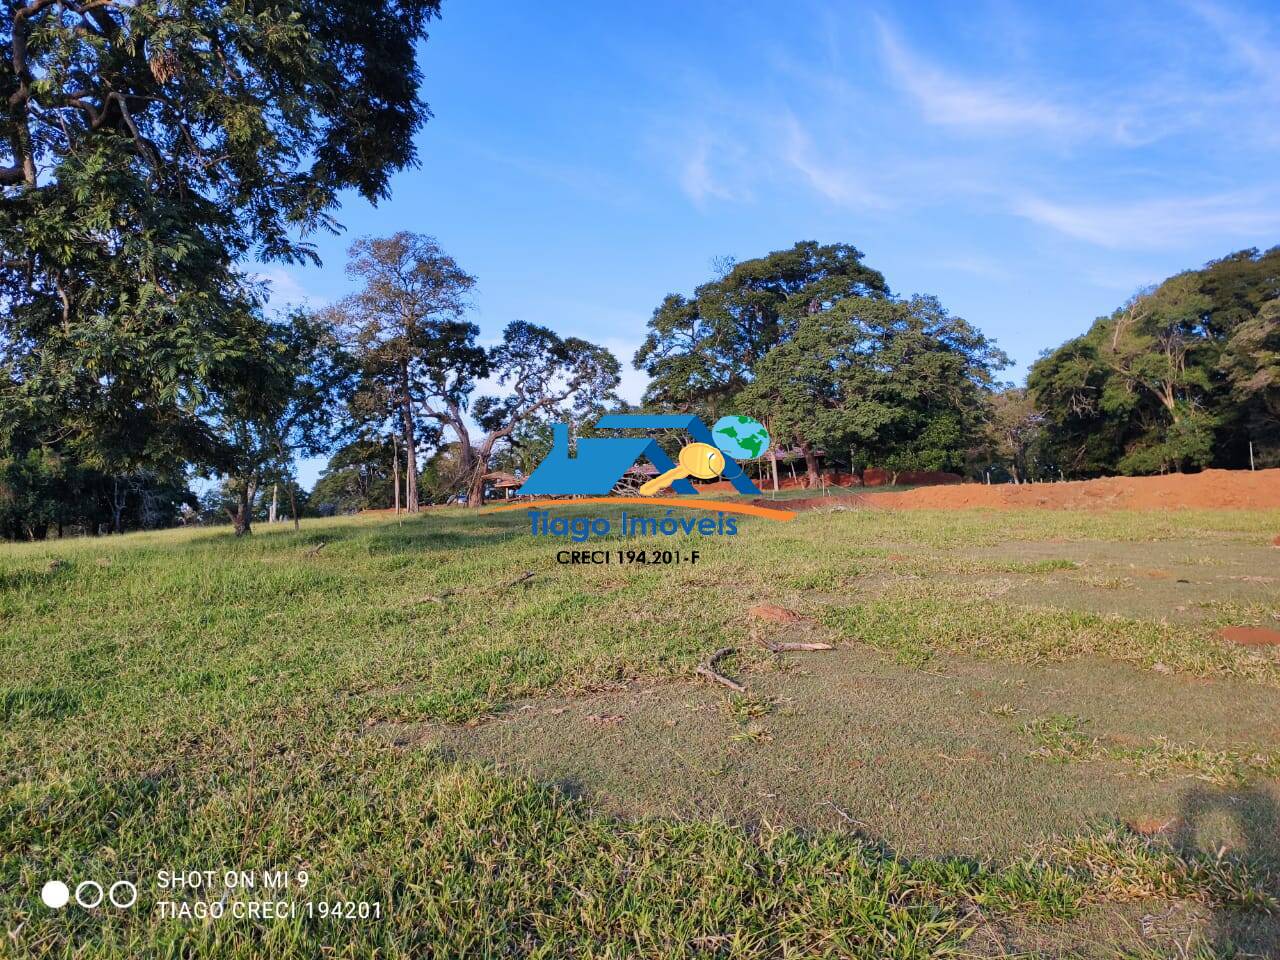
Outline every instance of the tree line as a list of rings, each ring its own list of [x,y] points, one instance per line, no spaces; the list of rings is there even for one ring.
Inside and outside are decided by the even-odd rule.
[[[600,345],[514,319],[494,342],[484,342],[467,309],[476,281],[430,237],[407,232],[355,241],[346,264],[355,292],[326,309],[271,312],[256,264],[319,262],[307,237],[332,229],[340,192],[352,189],[374,204],[388,196],[391,174],[418,165],[413,136],[431,114],[420,94],[419,50],[440,10],[437,0],[280,1],[263,8],[141,0],[126,4],[28,0],[6,6],[0,29],[0,256],[0,537],[26,539],[224,519],[243,535],[262,517],[452,501],[480,504],[492,471],[527,472],[546,454],[552,421],[569,421],[580,436],[603,411],[627,409],[616,396],[622,364]],[[1041,480],[1280,463],[1280,251],[1241,251],[1142,292],[1033,365],[1025,389],[998,381],[1009,359],[975,327],[929,296],[900,297],[851,244],[805,242],[751,260],[722,262],[692,294],[670,294],[655,309],[633,363],[650,378],[641,408],[703,415],[751,414],[804,461],[808,482],[817,482],[820,464],[955,472],[985,479]],[[328,455],[330,463],[310,495],[296,483],[297,460]],[[214,485],[199,499],[190,488],[197,479]]]

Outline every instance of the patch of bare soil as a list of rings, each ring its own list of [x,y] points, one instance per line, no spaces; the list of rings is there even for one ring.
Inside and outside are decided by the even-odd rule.
[[[799,623],[806,619],[802,615],[793,610],[772,603],[761,603],[750,608],[748,612],[752,617],[762,620],[780,623]]]
[[[1093,480],[1050,483],[989,485],[972,483],[925,487],[898,493],[867,493],[837,498],[812,498],[767,504],[799,510],[833,508],[833,503],[847,507],[866,506],[888,509],[942,509],[967,508],[1014,509],[1036,508],[1055,509],[1122,509],[1145,510],[1184,509],[1280,509],[1280,468],[1255,471],[1206,470],[1199,473],[1146,477],[1112,477]]]
[[[1024,666],[950,657],[943,668],[912,669],[866,647],[843,647],[822,653],[751,659],[741,670],[745,697],[704,682],[639,683],[583,696],[539,698],[512,707],[477,725],[381,723],[368,730],[398,749],[430,749],[552,782],[604,814],[629,817],[723,817],[733,822],[854,833],[907,856],[963,855],[999,861],[1019,857],[1051,837],[1090,831],[1109,823],[1184,847],[1242,856],[1280,869],[1280,783],[1260,782],[1237,788],[1209,787],[1188,773],[1151,776],[1114,761],[1050,761],[1037,756],[1023,725],[1045,715],[1081,716],[1092,734],[1116,743],[1147,744],[1160,735],[1175,743],[1263,747],[1280,727],[1280,704],[1271,690],[1226,680],[1208,689],[1122,665],[1087,663]],[[1204,907],[1148,902],[1103,905],[1066,924],[1014,918],[993,920],[974,953],[994,956],[1113,957],[1121,944],[1163,954],[1192,941],[1274,945],[1280,919],[1243,915],[1238,921]]]
[[[1220,632],[1222,637],[1226,640],[1235,644],[1248,647],[1261,647],[1280,646],[1280,631],[1259,627],[1234,626],[1223,628]]]
[[[476,726],[382,723],[370,730],[401,747],[429,747],[527,772],[542,780],[565,784],[608,813],[626,816],[724,817],[738,823],[852,829],[910,855],[1015,856],[1051,836],[1086,831],[1100,822],[1142,824],[1149,818],[1195,822],[1197,839],[1206,844],[1240,844],[1230,827],[1187,808],[1191,798],[1208,789],[1188,772],[1153,778],[1113,761],[1045,762],[1022,727],[1033,719],[1053,715],[1084,717],[1091,735],[1147,743],[1160,735],[1175,743],[1260,749],[1280,723],[1280,704],[1271,690],[1227,680],[1206,688],[1123,665],[1078,663],[1023,667],[952,656],[943,670],[914,670],[866,648],[845,647],[819,653],[787,654],[738,669],[747,697],[706,682],[642,684],[583,697],[537,699],[505,711]],[[1264,857],[1280,868],[1280,783],[1257,787],[1272,798],[1245,832],[1254,839],[1236,850]],[[1220,811],[1238,811],[1224,789]]]

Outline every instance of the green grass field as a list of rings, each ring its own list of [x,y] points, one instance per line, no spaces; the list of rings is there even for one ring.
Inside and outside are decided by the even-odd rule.
[[[525,515],[438,510],[401,522],[383,515],[260,530],[244,542],[219,529],[0,547],[0,956],[332,957],[473,956],[601,957],[1266,956],[1279,953],[1280,648],[1233,647],[1216,633],[1227,624],[1275,625],[1280,609],[1280,513],[838,512],[804,514],[788,525],[748,518],[735,538],[679,541],[702,558],[676,567],[559,566],[556,541],[530,537]],[[377,901],[381,918],[169,919],[159,901]],[[136,882],[140,898],[131,910],[47,909],[38,894],[47,879]],[[221,889],[223,871],[291,871],[296,885],[286,894]],[[744,697],[694,679],[693,667],[722,645],[743,649],[722,668],[748,686]],[[155,881],[162,871],[217,870],[216,889],[166,892]],[[770,655],[764,642],[793,636],[833,643],[831,652]],[[759,601],[787,606],[805,619],[791,626],[755,621],[746,611]]]

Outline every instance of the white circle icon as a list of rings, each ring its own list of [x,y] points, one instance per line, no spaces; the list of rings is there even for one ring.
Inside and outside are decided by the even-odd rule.
[[[121,880],[111,885],[108,894],[110,901],[115,907],[123,909],[131,907],[137,901],[137,887],[129,881]],[[125,893],[118,897],[116,891],[124,889]]]
[[[93,909],[99,906],[103,902],[104,892],[102,886],[94,881],[84,881],[77,885],[75,892],[75,900],[82,908]],[[92,899],[94,890],[96,893],[96,899]]]
[[[68,885],[62,881],[52,880],[45,883],[41,890],[41,900],[48,907],[52,909],[60,909],[68,903],[70,896]]]

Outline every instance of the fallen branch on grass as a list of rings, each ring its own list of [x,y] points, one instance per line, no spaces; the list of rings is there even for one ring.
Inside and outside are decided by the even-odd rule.
[[[712,654],[706,663],[699,665],[696,669],[696,673],[737,693],[746,693],[746,688],[740,684],[716,670],[715,665],[720,659],[738,652],[736,647],[726,647],[718,650]]]
[[[413,602],[422,603],[443,603],[449,598],[467,591],[449,589],[437,595],[426,595]],[[515,579],[501,585],[501,589],[509,589],[528,581],[535,576],[534,571],[527,571]]]
[[[830,807],[844,820],[849,823],[864,829],[869,829],[866,823],[851,816],[832,801],[826,799],[822,804]]]
[[[822,642],[782,642],[774,643],[766,643],[767,650],[774,653],[791,652],[824,651],[834,649],[833,645]]]

